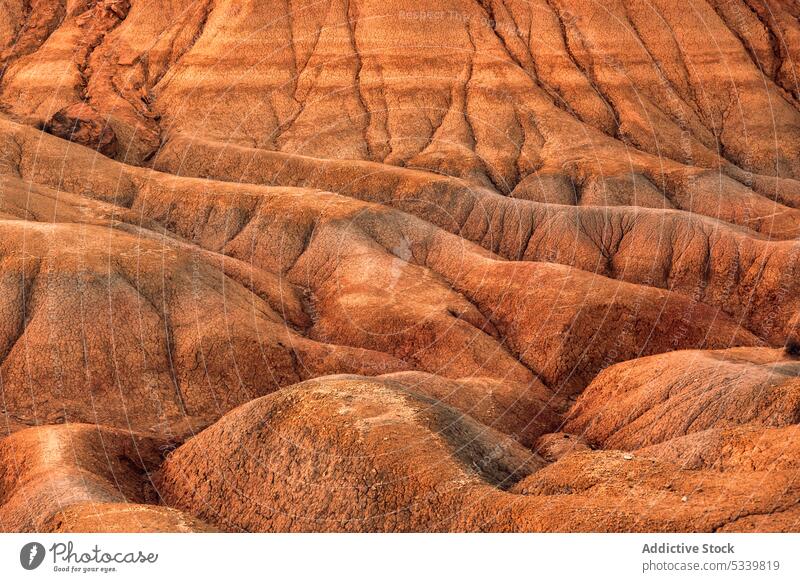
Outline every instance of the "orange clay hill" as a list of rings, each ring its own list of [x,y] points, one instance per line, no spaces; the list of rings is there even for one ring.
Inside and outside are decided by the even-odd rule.
[[[789,0],[403,0],[10,0],[0,6],[0,531],[799,531],[800,519],[800,64],[800,7]]]

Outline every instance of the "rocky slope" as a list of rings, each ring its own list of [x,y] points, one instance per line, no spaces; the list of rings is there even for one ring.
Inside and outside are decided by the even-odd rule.
[[[387,2],[368,0],[12,0],[0,4],[0,417],[0,529],[4,531],[792,531],[800,529],[796,428],[800,419],[800,122],[800,8],[782,0],[588,2],[583,0],[446,0]]]

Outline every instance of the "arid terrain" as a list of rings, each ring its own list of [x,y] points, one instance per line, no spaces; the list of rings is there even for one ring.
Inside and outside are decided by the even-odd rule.
[[[0,0],[0,531],[92,531],[800,531],[800,3],[785,0]]]

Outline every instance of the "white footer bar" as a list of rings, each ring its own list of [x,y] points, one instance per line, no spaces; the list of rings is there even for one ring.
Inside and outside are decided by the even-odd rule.
[[[800,580],[800,534],[451,534],[447,535],[399,534],[5,534],[0,537],[0,580],[63,580],[68,579],[141,580],[230,579],[251,579],[290,580],[299,579],[364,581],[455,580],[606,580]]]

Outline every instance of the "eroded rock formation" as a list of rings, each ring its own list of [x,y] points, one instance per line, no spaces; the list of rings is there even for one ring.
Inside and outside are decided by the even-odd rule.
[[[800,389],[800,93],[795,62],[800,58],[800,8],[782,0],[681,1],[465,0],[412,1],[318,0],[33,0],[0,3],[0,421],[0,529],[7,531],[791,531],[800,529],[797,453]]]

